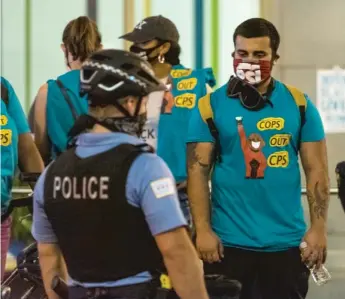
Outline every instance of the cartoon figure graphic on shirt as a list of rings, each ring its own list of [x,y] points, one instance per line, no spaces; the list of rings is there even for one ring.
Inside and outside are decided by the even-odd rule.
[[[237,126],[239,135],[240,136],[241,146],[244,156],[246,168],[246,178],[251,179],[260,179],[264,178],[264,173],[267,166],[266,158],[263,153],[262,149],[265,145],[263,138],[259,134],[253,133],[247,138],[242,122],[242,117],[236,117]]]

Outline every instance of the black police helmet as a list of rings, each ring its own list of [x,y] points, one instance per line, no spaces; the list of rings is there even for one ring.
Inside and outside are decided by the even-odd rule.
[[[162,91],[167,88],[154,76],[153,70],[150,64],[135,54],[122,50],[109,49],[93,53],[88,60],[83,63],[80,76],[80,96],[87,94],[90,106],[108,105],[117,104],[117,100],[121,99],[128,96],[134,96],[143,97],[154,91]]]

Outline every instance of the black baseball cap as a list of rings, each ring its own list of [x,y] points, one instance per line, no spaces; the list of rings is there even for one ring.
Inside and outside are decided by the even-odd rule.
[[[131,32],[119,37],[120,38],[136,43],[143,43],[155,39],[159,39],[167,41],[178,42],[179,40],[179,33],[174,23],[170,20],[160,15],[148,17],[139,22],[135,27],[132,32]]]

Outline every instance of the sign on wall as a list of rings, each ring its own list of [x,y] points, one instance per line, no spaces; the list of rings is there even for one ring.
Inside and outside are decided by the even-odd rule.
[[[334,67],[336,68],[325,70],[317,70],[317,107],[321,116],[324,126],[326,133],[341,133],[345,132],[345,70],[338,67]]]

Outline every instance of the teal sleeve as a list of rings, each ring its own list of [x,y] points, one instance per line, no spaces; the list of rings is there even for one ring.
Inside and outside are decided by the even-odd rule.
[[[322,121],[319,113],[317,109],[313,103],[309,98],[310,97],[306,96],[307,100],[307,104],[305,118],[305,123],[302,129],[301,136],[301,142],[316,142],[321,140],[325,138],[325,134]]]
[[[2,78],[1,78],[6,87],[8,91],[8,112],[9,114],[15,122],[19,136],[21,134],[30,132],[30,131],[26,116],[23,110],[19,100],[12,86],[6,79]]]
[[[212,68],[204,68],[203,71],[205,75],[206,80],[206,84],[208,84],[212,89],[216,84],[216,79],[214,75],[213,70]]]
[[[191,115],[190,117],[188,130],[187,143],[198,142],[214,142],[214,140],[211,134],[207,125],[203,120],[200,114],[198,107],[194,107],[196,108],[191,111]]]

